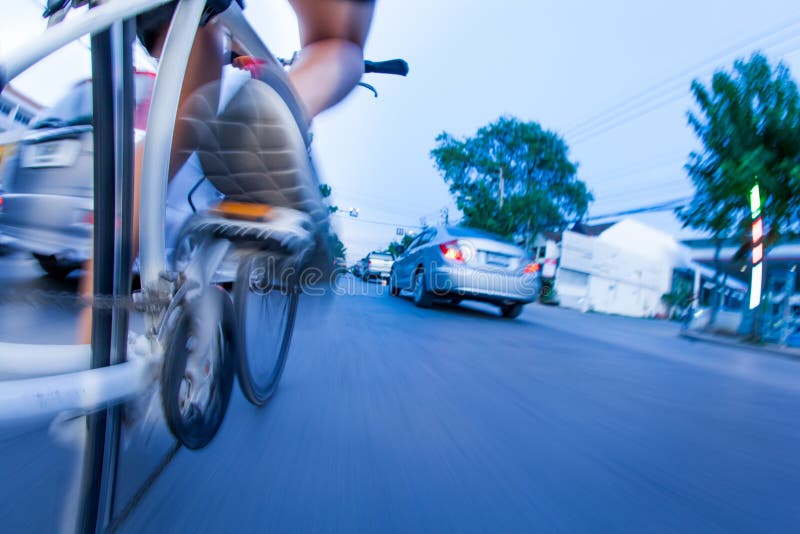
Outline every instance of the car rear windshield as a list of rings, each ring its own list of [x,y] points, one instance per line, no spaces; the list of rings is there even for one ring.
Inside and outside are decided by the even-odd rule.
[[[466,238],[470,237],[490,239],[505,243],[513,244],[511,241],[490,233],[465,227],[448,227],[447,232],[452,236],[458,238],[462,237]]]
[[[370,258],[374,259],[389,260],[393,260],[393,256],[391,254],[381,253],[372,253],[374,254],[370,254]]]
[[[92,80],[85,80],[72,87],[54,106],[41,112],[33,123],[33,128],[51,128],[83,124],[90,125],[92,121]],[[144,129],[154,80],[153,76],[146,73],[137,73],[134,78],[134,89],[136,105],[134,113],[135,128]]]
[[[92,82],[87,80],[78,84],[71,89],[51,108],[44,111],[34,121],[33,128],[40,128],[66,126],[80,124],[91,124],[92,120]]]

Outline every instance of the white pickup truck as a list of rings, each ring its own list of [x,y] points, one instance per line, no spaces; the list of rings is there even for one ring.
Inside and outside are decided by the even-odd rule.
[[[362,279],[366,281],[373,278],[389,279],[394,260],[393,256],[387,252],[370,252],[362,261]]]

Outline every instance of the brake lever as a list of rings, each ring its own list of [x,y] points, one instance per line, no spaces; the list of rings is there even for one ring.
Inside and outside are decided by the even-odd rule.
[[[293,64],[296,60],[298,56],[298,52],[296,50],[289,59],[279,57],[277,58],[276,58],[280,64],[284,67],[289,67],[293,65]]]
[[[378,98],[378,93],[374,86],[364,82],[358,82],[358,85],[365,88],[369,90],[373,93],[375,98]]]

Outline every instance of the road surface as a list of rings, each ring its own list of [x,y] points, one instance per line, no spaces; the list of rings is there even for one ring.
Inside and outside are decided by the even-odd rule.
[[[124,447],[120,492],[136,504],[118,509],[117,532],[340,531],[795,531],[800,529],[800,363],[754,352],[689,342],[677,337],[677,327],[668,323],[580,313],[535,305],[514,321],[502,319],[489,307],[416,309],[408,299],[390,297],[383,287],[350,279],[347,295],[329,299],[304,299],[284,378],[277,396],[263,410],[250,406],[237,391],[218,437],[203,451],[177,450],[160,474],[140,489],[143,482],[170,450],[169,437],[160,426],[146,439],[133,439]],[[64,512],[45,517],[53,494],[69,487],[70,459],[47,431],[0,441],[1,468],[9,470],[0,493],[2,505],[0,523],[35,532],[55,528]],[[70,316],[56,310],[29,310],[27,316],[6,304],[0,331],[2,341],[42,335],[53,341],[70,339]],[[13,259],[0,260],[0,283],[40,283],[34,268]]]

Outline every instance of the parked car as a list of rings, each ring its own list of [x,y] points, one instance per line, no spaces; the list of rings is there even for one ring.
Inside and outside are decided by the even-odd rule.
[[[372,278],[385,279],[389,278],[394,260],[393,254],[386,252],[370,252],[362,261],[362,279],[366,281]]]
[[[10,173],[10,170],[13,165],[13,160],[16,154],[18,141],[22,138],[24,130],[20,129],[16,129],[0,133],[0,212],[2,212],[2,198],[4,191],[4,177]],[[0,255],[4,255],[12,250],[10,246],[14,241],[7,237],[0,231]]]
[[[394,262],[389,284],[391,294],[397,296],[403,290],[412,292],[415,304],[421,307],[429,307],[436,298],[458,303],[464,300],[482,301],[499,306],[504,317],[515,318],[520,315],[524,305],[534,301],[538,295],[541,282],[538,264],[521,248],[497,236],[488,233],[461,227],[427,228],[415,238]]]
[[[65,277],[90,257],[92,246],[93,206],[93,164],[92,87],[91,80],[85,80],[75,85],[53,106],[31,122],[31,128],[17,144],[13,155],[4,160],[1,171],[3,192],[0,198],[0,233],[8,239],[11,246],[32,253],[46,272],[55,277]],[[154,78],[153,73],[135,72],[135,96],[134,125],[138,136],[143,134],[147,117]]]
[[[333,261],[333,269],[335,273],[339,274],[343,274],[347,272],[347,267],[346,262],[344,258],[335,258]]]

